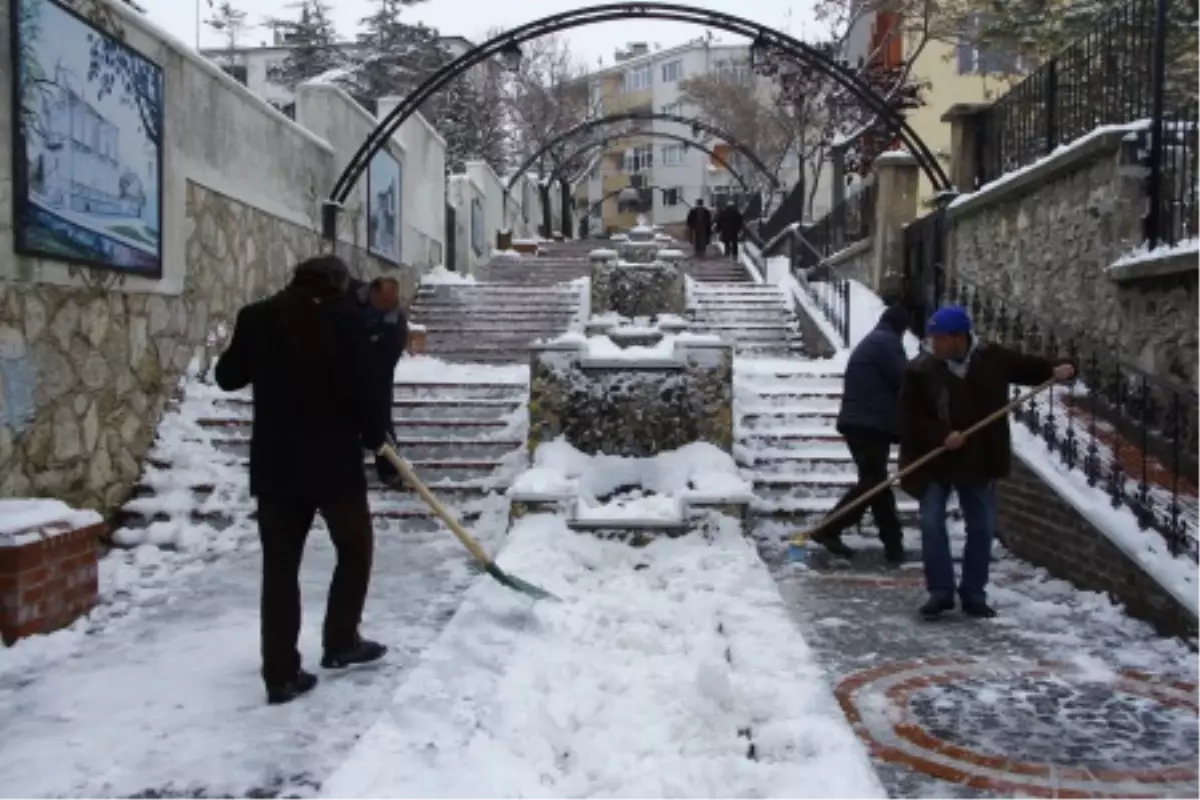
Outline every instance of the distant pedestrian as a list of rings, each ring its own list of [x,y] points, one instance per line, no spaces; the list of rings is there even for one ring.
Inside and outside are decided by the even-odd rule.
[[[368,352],[375,380],[372,390],[375,405],[388,435],[394,440],[393,404],[394,396],[394,376],[397,365],[407,345],[408,331],[407,318],[400,307],[399,282],[394,276],[382,276],[368,283],[352,281],[350,287],[350,297],[363,316],[370,344]],[[378,478],[385,484],[393,485],[400,479],[396,468],[385,458],[377,454],[374,459]]]
[[[744,225],[743,215],[732,201],[727,203],[718,213],[716,220],[716,227],[721,241],[724,246],[726,254],[736,262],[738,259],[739,241]]]
[[[893,305],[885,309],[875,328],[858,343],[852,352],[845,369],[842,399],[836,425],[849,450],[857,471],[857,481],[834,508],[835,513],[887,479],[891,445],[900,441],[899,395],[907,360],[902,338],[909,325],[909,315],[903,307]],[[902,530],[894,494],[889,488],[814,535],[812,539],[837,555],[849,558],[855,552],[840,539],[847,529],[860,523],[869,504],[889,564],[898,565],[904,561]]]
[[[289,702],[317,685],[316,676],[302,669],[297,645],[301,624],[300,567],[306,539],[317,511],[324,517],[337,554],[323,630],[323,668],[335,668],[377,660],[387,652],[383,645],[361,638],[358,631],[369,582],[373,553],[373,534],[363,466],[363,447],[375,451],[385,442],[385,432],[371,393],[374,379],[367,357],[369,343],[362,319],[347,298],[348,269],[336,256],[320,256],[301,263],[285,290],[239,310],[232,339],[215,368],[216,382],[227,392],[253,387],[253,418],[250,451],[250,492],[257,500],[257,519],[262,547],[261,639],[262,673],[269,704]]]
[[[928,600],[919,611],[926,619],[934,619],[955,607],[955,578],[945,514],[951,491],[957,495],[967,530],[961,578],[957,591],[965,614],[982,619],[996,616],[986,599],[992,545],[996,526],[996,481],[1008,475],[1012,458],[1009,423],[1005,417],[964,440],[961,432],[1009,403],[1009,385],[1035,386],[1053,378],[1066,382],[1075,376],[1075,368],[1069,363],[1022,354],[996,344],[982,343],[973,335],[971,319],[963,308],[953,305],[936,311],[926,326],[932,351],[921,355],[906,368],[901,394],[900,469],[942,445],[949,450],[905,479],[901,487],[919,500],[923,558]]]
[[[713,220],[711,212],[705,205],[703,199],[698,199],[694,207],[690,210],[686,219],[686,224],[690,233],[696,257],[702,257],[706,254],[711,238]]]

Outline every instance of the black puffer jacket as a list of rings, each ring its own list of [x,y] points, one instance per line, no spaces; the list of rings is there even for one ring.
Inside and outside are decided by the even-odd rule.
[[[894,441],[899,442],[900,427],[899,394],[908,358],[904,350],[902,337],[909,324],[909,315],[902,307],[892,306],[885,309],[876,327],[860,341],[851,354],[845,370],[843,395],[837,423],[839,431],[849,428],[866,429],[885,433]]]

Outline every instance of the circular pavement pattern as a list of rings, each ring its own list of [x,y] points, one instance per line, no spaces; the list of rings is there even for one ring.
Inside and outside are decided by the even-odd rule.
[[[875,756],[942,780],[1000,794],[1040,797],[1165,797],[1196,796],[1198,744],[1196,684],[1122,671],[1112,682],[1090,679],[1068,665],[1049,662],[944,658],[890,664],[849,675],[834,689],[845,715]]]

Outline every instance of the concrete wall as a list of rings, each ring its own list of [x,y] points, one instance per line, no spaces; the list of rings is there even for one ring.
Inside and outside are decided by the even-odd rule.
[[[465,164],[466,173],[481,191],[485,215],[485,234],[486,244],[485,263],[495,248],[497,232],[505,228],[505,217],[503,200],[504,185],[497,173],[484,161],[470,161]]]
[[[80,0],[77,8],[165,70],[162,222],[164,277],[152,280],[12,254],[11,118],[0,120],[0,293],[0,497],[50,495],[72,503],[109,511],[122,502],[136,478],[162,413],[183,375],[203,369],[226,342],[237,308],[282,287],[294,263],[321,250],[318,231],[320,201],[331,186],[341,160],[330,142],[284,117],[183,44],[156,30],[125,5],[104,0]],[[355,228],[348,221],[341,250],[359,274],[370,276],[384,267],[354,246]],[[0,37],[0,74],[14,71],[9,37]],[[0,81],[0,113],[10,115],[13,107],[10,81]],[[409,293],[415,290],[416,270],[392,269]],[[11,4],[0,5],[0,30],[8,27]],[[353,110],[329,108],[340,117],[353,118]]]
[[[486,224],[486,198],[482,189],[469,175],[455,175],[449,179],[447,191],[450,205],[455,209],[455,263],[447,266],[463,274],[473,274],[481,266],[487,264],[494,247],[494,231],[489,242]],[[484,218],[484,231],[481,249],[477,252],[472,245],[472,208],[474,199],[479,199],[482,205]]]
[[[404,262],[422,269],[443,263],[446,248],[445,235],[446,175],[445,161],[446,141],[418,111],[400,126],[393,138],[399,142],[405,154],[403,197],[403,232],[402,255]],[[385,117],[399,102],[399,98],[383,98],[378,103],[379,118]]]

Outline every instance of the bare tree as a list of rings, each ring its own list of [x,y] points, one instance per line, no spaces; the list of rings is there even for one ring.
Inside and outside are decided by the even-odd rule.
[[[225,41],[227,56],[232,57],[233,51],[237,48],[241,35],[250,27],[247,21],[247,12],[238,8],[230,0],[226,0],[212,8],[212,14],[204,21],[206,26],[223,37]]]

